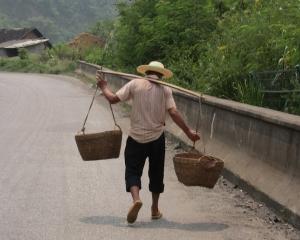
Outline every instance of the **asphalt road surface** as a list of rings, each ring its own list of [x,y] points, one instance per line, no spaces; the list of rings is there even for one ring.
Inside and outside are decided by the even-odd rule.
[[[137,239],[149,240],[164,239],[204,239],[225,240],[300,239],[299,232],[278,219],[260,203],[256,203],[243,192],[222,178],[213,190],[195,187],[188,188],[177,182],[171,159],[175,152],[175,143],[168,143],[166,164],[165,191],[161,198],[161,210],[164,215],[163,219],[155,221],[150,220],[151,196],[148,191],[147,169],[144,170],[142,197],[144,203],[136,223],[132,225],[126,224],[126,215],[131,203],[130,195],[125,192],[123,150],[129,123],[121,107],[114,107],[117,113],[117,119],[124,131],[123,145],[120,159],[103,161],[85,162],[81,160],[74,139],[75,133],[80,129],[94,91],[89,85],[71,77],[31,74],[0,73],[0,240],[51,240],[56,239],[60,240]],[[113,129],[113,121],[107,104],[102,96],[98,96],[88,122],[87,131],[99,131]]]

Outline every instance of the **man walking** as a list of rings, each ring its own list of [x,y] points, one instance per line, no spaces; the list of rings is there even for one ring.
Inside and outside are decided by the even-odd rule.
[[[176,108],[176,105],[170,88],[141,78],[137,78],[132,80],[115,93],[110,90],[102,73],[97,73],[96,77],[98,86],[102,91],[107,100],[112,104],[124,101],[132,100],[132,108],[130,120],[131,125],[128,139],[127,139],[125,151],[125,168],[126,191],[131,193],[133,200],[133,204],[128,213],[127,217],[127,221],[131,223],[135,222],[142,204],[139,194],[141,187],[141,178],[146,158],[148,157],[149,161],[149,189],[152,194],[152,200],[151,215],[152,219],[158,219],[163,216],[159,209],[158,205],[160,193],[164,192],[164,185],[163,181],[164,175],[165,147],[165,143],[164,128],[167,111],[174,122],[182,129],[189,139],[196,141],[200,139],[199,135],[190,128],[187,125]],[[149,65],[142,65],[137,68],[138,72],[145,75],[148,78],[159,80],[163,78],[170,78],[173,74],[170,70],[166,69],[162,63],[153,60]]]

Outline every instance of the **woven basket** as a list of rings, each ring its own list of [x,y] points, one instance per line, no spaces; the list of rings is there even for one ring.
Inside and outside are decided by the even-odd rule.
[[[173,159],[175,171],[179,182],[180,182],[187,186],[200,186],[210,188],[214,187],[219,177],[224,166],[224,162],[217,158],[200,154],[201,153],[181,153],[175,155]]]
[[[75,135],[75,139],[81,156],[84,161],[97,160],[102,160],[107,159],[118,158],[120,154],[121,143],[122,139],[122,132],[119,128],[119,130],[105,131],[106,132],[94,133],[88,134],[82,133]]]

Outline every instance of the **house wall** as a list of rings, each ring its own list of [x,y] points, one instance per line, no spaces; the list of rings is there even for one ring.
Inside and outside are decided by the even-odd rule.
[[[45,43],[41,43],[36,45],[26,47],[27,50],[31,53],[39,54],[43,52],[46,48]]]
[[[6,50],[4,49],[0,49],[0,57],[6,57],[7,55]]]

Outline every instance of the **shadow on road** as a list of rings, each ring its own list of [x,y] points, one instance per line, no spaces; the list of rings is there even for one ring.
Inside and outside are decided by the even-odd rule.
[[[90,217],[81,218],[80,221],[87,224],[106,225],[111,225],[117,227],[124,227],[141,228],[150,229],[154,228],[169,229],[173,229],[189,231],[200,231],[213,232],[222,231],[228,228],[229,226],[225,224],[219,223],[206,222],[200,223],[181,223],[170,221],[166,219],[162,219],[155,221],[151,221],[147,222],[143,221],[138,221],[134,224],[127,224],[126,219],[124,218],[113,216],[92,216]]]

